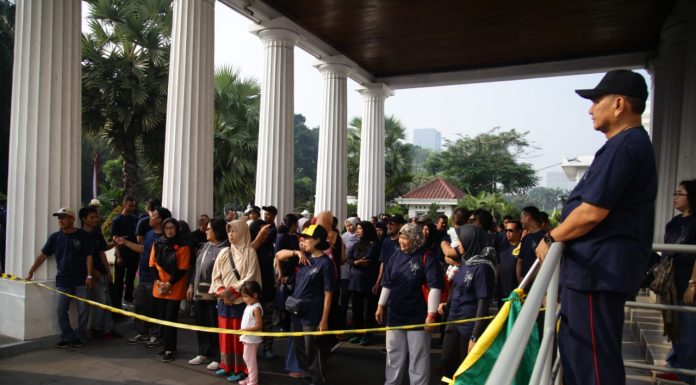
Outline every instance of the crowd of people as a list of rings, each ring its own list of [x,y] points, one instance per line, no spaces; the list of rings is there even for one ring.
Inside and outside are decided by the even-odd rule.
[[[364,220],[353,215],[340,224],[329,210],[312,217],[288,213],[277,228],[275,206],[252,207],[239,218],[234,210],[227,210],[225,219],[201,215],[195,232],[154,199],[148,202],[146,216],[134,217],[135,201],[127,197],[111,229],[112,244],[107,244],[98,226],[99,218],[94,206],[79,210],[82,229],[75,228],[75,212],[67,207],[54,212],[61,230],[51,235],[27,275],[28,280],[47,257],[54,256],[57,263],[56,287],[61,291],[118,307],[131,302],[137,314],[177,322],[182,300],[193,301],[197,325],[249,331],[318,331],[426,324],[425,329],[386,330],[385,385],[401,385],[408,374],[411,385],[430,383],[432,322],[479,318],[473,323],[448,325],[441,330],[442,352],[440,366],[444,375],[451,376],[483,333],[487,322],[479,319],[499,307],[539,260],[544,261],[550,245],[557,241],[566,243],[561,266],[561,309],[558,342],[565,384],[625,383],[621,347],[625,299],[634,295],[648,265],[657,185],[652,145],[639,120],[648,94],[644,79],[630,70],[610,71],[595,89],[575,91],[593,102],[590,110],[596,129],[606,135],[607,141],[564,205],[561,224],[553,229],[546,214],[533,206],[524,207],[517,217],[504,217],[497,224],[492,214],[484,209],[457,208],[451,216],[410,218],[384,214]],[[197,356],[188,363],[202,365],[233,382],[248,385],[258,384],[257,356],[274,358],[273,338],[199,332]],[[326,360],[340,341],[337,337],[305,335],[288,339],[285,368],[291,377],[307,377],[312,384],[327,384]],[[696,180],[682,181],[674,195],[674,206],[680,213],[667,225],[665,242],[696,244],[693,210],[696,197]],[[694,315],[680,312],[668,364],[674,367],[693,368],[696,358]],[[138,322],[130,343],[162,348],[158,354],[164,362],[175,360],[177,348],[177,328]],[[695,254],[664,254],[676,267],[673,279],[675,304],[693,305],[696,289]],[[60,296],[57,313],[61,334],[60,348],[84,344],[89,311],[83,302],[78,302],[78,329],[72,330],[68,315],[69,297]],[[113,335],[113,324],[108,313],[96,309],[92,313],[92,337]],[[362,332],[348,338],[347,343],[372,344],[373,336]],[[104,254],[109,247],[117,247],[114,278]]]

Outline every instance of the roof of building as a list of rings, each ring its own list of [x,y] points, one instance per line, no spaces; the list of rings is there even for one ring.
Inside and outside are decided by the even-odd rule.
[[[410,191],[402,196],[402,198],[411,199],[458,199],[464,197],[466,194],[452,184],[441,177],[438,177]]]

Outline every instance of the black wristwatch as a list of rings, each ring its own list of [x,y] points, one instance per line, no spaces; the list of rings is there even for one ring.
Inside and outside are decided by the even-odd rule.
[[[555,239],[551,236],[550,232],[544,235],[543,240],[548,246],[551,246],[555,241]]]

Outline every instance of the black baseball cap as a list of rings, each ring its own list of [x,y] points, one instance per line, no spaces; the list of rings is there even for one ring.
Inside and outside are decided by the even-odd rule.
[[[276,207],[274,206],[262,206],[262,209],[265,211],[269,212],[275,216],[277,215],[278,211]]]
[[[388,218],[386,219],[387,223],[394,223],[405,224],[405,220],[403,216],[400,214],[395,214]]]
[[[595,99],[601,96],[613,94],[634,97],[644,102],[647,100],[648,92],[646,82],[642,75],[627,69],[608,71],[597,86],[593,89],[574,90],[578,95],[586,99]]]

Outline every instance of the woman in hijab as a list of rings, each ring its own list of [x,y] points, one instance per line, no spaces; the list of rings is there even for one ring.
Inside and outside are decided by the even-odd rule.
[[[355,329],[370,328],[375,327],[373,315],[376,309],[377,297],[371,292],[376,281],[379,270],[379,257],[380,247],[375,229],[371,222],[363,221],[357,225],[358,242],[349,250],[346,264],[352,267],[352,272],[349,282],[348,289],[352,296],[353,324]],[[370,344],[370,334],[364,334],[360,336],[355,336],[348,340],[352,343],[359,343],[364,346]]]
[[[350,293],[348,288],[352,272],[352,268],[349,263],[345,263],[340,266],[340,276],[339,293],[337,293],[341,319],[345,322],[347,320],[348,304],[350,296]],[[341,236],[347,255],[351,252],[354,246],[359,240],[357,233],[357,226],[360,222],[358,218],[354,217],[349,217],[344,223],[346,230]]]
[[[383,322],[385,310],[387,314],[386,326],[400,326],[435,322],[437,309],[440,299],[440,293],[443,286],[443,272],[441,264],[432,256],[424,255],[424,238],[421,226],[410,223],[403,226],[399,232],[399,249],[389,259],[384,269],[381,292],[375,317],[378,322]],[[408,370],[411,385],[427,385],[430,381],[430,327],[423,330],[387,330],[386,335],[387,358],[385,368],[385,385],[401,385]],[[424,284],[429,290],[427,301],[422,291]]]
[[[151,252],[149,263],[155,281],[153,287],[153,295],[155,299],[158,318],[169,321],[176,322],[178,317],[180,302],[186,298],[187,285],[188,281],[187,275],[190,267],[190,251],[181,238],[179,232],[179,223],[173,218],[168,218],[162,222],[163,236],[156,240]],[[157,354],[165,362],[174,361],[177,344],[177,328],[162,325],[162,334],[164,341],[164,349]]]
[[[210,292],[212,273],[217,256],[224,249],[229,247],[226,229],[226,222],[220,218],[213,218],[206,226],[205,232],[207,241],[199,249],[195,264],[192,263],[189,286],[186,299],[195,301],[195,307],[196,324],[200,326],[217,327],[217,299]],[[219,370],[219,337],[213,333],[197,331],[198,345],[198,355],[188,362],[193,365],[208,364],[207,369],[212,370]]]
[[[231,245],[218,254],[213,268],[210,292],[218,298],[217,308],[218,312],[218,327],[235,330],[240,329],[245,305],[242,300],[240,292],[241,286],[248,281],[261,282],[261,274],[256,253],[250,242],[250,235],[248,226],[244,220],[234,220],[226,225],[228,239]],[[243,345],[238,335],[220,333],[220,368],[215,374],[222,375],[229,375],[228,380],[232,382],[239,381],[244,378],[248,372],[243,360]]]

